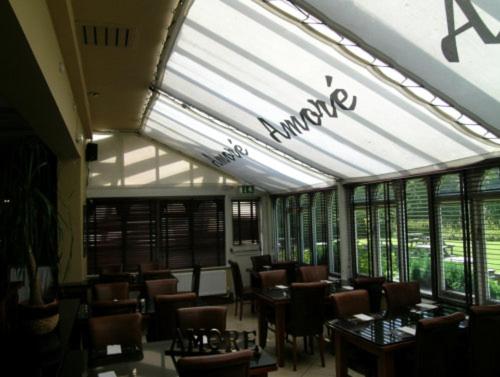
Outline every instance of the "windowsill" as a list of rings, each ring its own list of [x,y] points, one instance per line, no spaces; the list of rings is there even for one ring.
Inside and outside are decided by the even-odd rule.
[[[261,250],[260,244],[256,243],[257,244],[251,244],[233,245],[230,250],[232,253],[236,254],[240,254],[251,253],[260,252]]]

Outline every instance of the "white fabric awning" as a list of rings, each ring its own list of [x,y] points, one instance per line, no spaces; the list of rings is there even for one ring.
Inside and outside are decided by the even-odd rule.
[[[253,141],[244,135],[217,121],[206,117],[180,104],[161,93],[156,95],[146,117],[142,133],[193,157],[244,181],[252,184],[266,191],[276,193],[327,187],[334,184],[333,178],[312,170],[306,167],[298,161],[294,161],[280,153],[271,150],[265,146]]]
[[[404,176],[412,173],[427,172],[478,161],[496,155],[500,148],[467,132],[465,127],[438,116],[428,107],[404,94],[397,85],[391,85],[377,77],[368,66],[344,53],[333,43],[253,1],[220,0],[206,1],[195,0],[191,6],[168,59],[162,81],[157,84],[166,93],[207,113],[241,131],[228,136],[227,129],[220,130],[211,123],[192,119],[178,105],[174,106],[161,96],[154,101],[144,129],[149,135],[199,158],[202,153],[212,156],[220,153],[228,146],[227,137],[251,150],[253,138],[320,171],[347,181],[355,181]],[[300,176],[291,172],[298,166],[286,158],[279,159],[281,166],[246,158],[220,168],[251,183],[265,187],[271,192],[326,185],[328,180],[313,170],[307,176],[307,169],[300,167]],[[259,143],[255,143],[259,152],[269,151]]]
[[[373,1],[348,1],[298,0],[296,3],[308,5],[326,18],[377,50],[397,64],[418,77],[453,101],[499,135],[500,127],[500,0],[427,0],[409,1],[395,0]]]

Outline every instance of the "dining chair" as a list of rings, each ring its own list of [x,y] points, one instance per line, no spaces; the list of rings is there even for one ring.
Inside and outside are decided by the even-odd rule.
[[[238,313],[238,306],[239,308],[239,320],[242,321],[243,307],[244,302],[249,303],[253,306],[254,302],[254,293],[252,287],[244,287],[243,284],[241,273],[238,263],[230,260],[228,262],[230,265],[232,274],[234,290],[235,298],[235,317]]]
[[[370,310],[370,301],[368,291],[362,289],[356,290],[335,293],[330,295],[329,298],[333,303],[334,318],[345,319],[356,314],[368,313]],[[362,374],[368,377],[376,376],[376,360],[372,355],[358,348],[346,343],[347,363],[349,367],[357,372]]]
[[[142,263],[138,264],[138,271],[141,275],[142,274],[145,272],[153,271],[161,269],[160,266],[161,265],[157,262],[145,262],[147,263]]]
[[[303,337],[307,345],[307,338],[311,337],[318,336],[319,349],[322,366],[325,367],[324,354],[324,346],[323,325],[325,321],[324,310],[324,304],[327,284],[323,282],[309,282],[305,283],[292,283],[290,289],[290,298],[291,300],[289,310],[287,313],[286,330],[287,334],[292,336],[293,352],[293,370],[296,371],[297,367],[297,337]]]
[[[445,316],[418,320],[416,328],[416,361],[413,369],[415,377],[450,377],[460,376],[464,366],[463,362],[465,355],[460,352],[459,329],[459,323],[465,319],[464,313],[458,312]]]
[[[259,272],[265,270],[264,266],[271,266],[272,262],[271,255],[267,254],[262,255],[252,256],[251,257],[252,269],[257,272]]]
[[[346,318],[351,316],[355,314],[366,313],[370,312],[370,304],[368,291],[364,290],[355,290],[335,293],[330,295],[330,300],[333,301],[334,313],[335,318]]]
[[[322,280],[328,280],[328,266],[324,265],[313,265],[311,266],[303,266],[299,267],[298,272],[299,281],[304,282],[318,282]]]
[[[177,326],[177,309],[182,308],[191,307],[195,305],[197,296],[194,292],[182,292],[184,293],[162,294],[156,295],[154,302],[155,302],[155,314],[153,317],[153,323],[151,327],[155,333],[149,334],[148,332],[148,338],[152,340],[158,340],[171,339],[175,338]]]
[[[216,329],[222,332],[226,330],[226,326],[227,308],[223,306],[199,306],[195,307],[183,308],[176,309],[178,328],[182,330],[192,329],[195,330],[206,329],[204,330]]]
[[[172,278],[172,274],[170,270],[168,269],[160,269],[156,270],[144,271],[141,275],[142,281],[154,280],[165,279],[170,279]]]
[[[475,377],[500,376],[500,347],[492,345],[492,341],[495,342],[500,338],[500,305],[486,305],[482,306],[474,306],[470,307],[469,329],[470,347],[470,375]]]
[[[381,311],[381,303],[383,291],[382,286],[386,281],[385,277],[358,277],[353,279],[352,283],[353,289],[364,289],[368,292],[370,303],[370,312],[375,313]]]
[[[249,365],[254,353],[250,350],[243,350],[239,351],[220,354],[201,356],[189,356],[179,358],[176,365],[179,377],[247,377],[249,374]]]
[[[387,313],[394,314],[400,313],[421,302],[420,284],[416,281],[411,282],[385,283],[382,286],[384,291],[387,304]]]
[[[115,282],[113,283],[98,283],[93,286],[93,300],[121,300],[129,298],[129,282]]]
[[[277,285],[288,285],[287,275],[287,271],[284,269],[278,269],[280,270],[263,271],[259,272],[260,279],[262,288],[271,288]]]
[[[89,321],[89,326],[90,344],[94,349],[104,347],[108,345],[117,344],[128,346],[136,346],[140,348],[142,344],[142,315],[138,313],[132,313],[128,314],[123,314],[90,318]]]
[[[191,287],[191,291],[195,293],[198,297],[199,295],[200,286],[201,272],[201,266],[197,264],[194,264],[193,267],[192,276]]]
[[[177,279],[160,279],[158,280],[146,280],[145,282],[147,295],[150,300],[154,300],[155,296],[161,294],[163,295],[168,294],[172,294],[177,293],[177,283],[178,283]]]

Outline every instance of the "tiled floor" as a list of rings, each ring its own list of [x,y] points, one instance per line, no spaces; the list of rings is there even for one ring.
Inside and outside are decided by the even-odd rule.
[[[286,344],[285,349],[285,367],[277,369],[278,371],[270,373],[268,377],[303,377],[326,376],[335,376],[335,359],[331,352],[330,344],[328,345],[325,354],[325,368],[322,367],[318,351],[317,342],[315,345],[315,350],[314,355],[310,355],[303,352],[303,343],[300,339],[298,358],[297,371],[293,372],[292,357],[292,348],[291,344]],[[249,304],[244,306],[244,311],[243,320],[239,322],[239,317],[234,316],[234,307],[232,304],[228,306],[228,313],[227,328],[233,330],[257,330],[257,319],[256,315],[251,313]],[[266,349],[271,355],[275,354],[274,332],[268,332],[268,337]],[[361,377],[361,375],[349,370],[349,375],[353,377]]]

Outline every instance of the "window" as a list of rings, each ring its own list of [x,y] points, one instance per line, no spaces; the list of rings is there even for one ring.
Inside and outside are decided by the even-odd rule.
[[[123,264],[126,270],[135,270],[137,264],[154,260],[162,262],[170,268],[187,268],[199,263],[202,267],[225,265],[224,228],[224,202],[223,198],[207,199],[148,199],[124,198],[122,199],[91,199],[87,200],[86,232],[85,237],[88,254],[88,274],[97,273],[100,266],[108,264]]]
[[[307,264],[326,264],[330,266],[330,272],[340,273],[340,256],[338,248],[337,201],[337,195],[336,190],[327,190],[325,191],[311,192],[293,195],[273,197],[273,234],[275,238],[274,243],[275,247],[274,252],[278,260],[293,260]]]
[[[233,245],[252,244],[259,243],[259,234],[258,211],[258,200],[232,200],[232,207],[233,231]]]
[[[353,198],[354,211],[353,222],[355,259],[356,261],[356,270],[358,274],[365,275],[369,275],[372,269],[371,264],[371,243],[368,199],[367,187],[363,186],[355,187]]]

